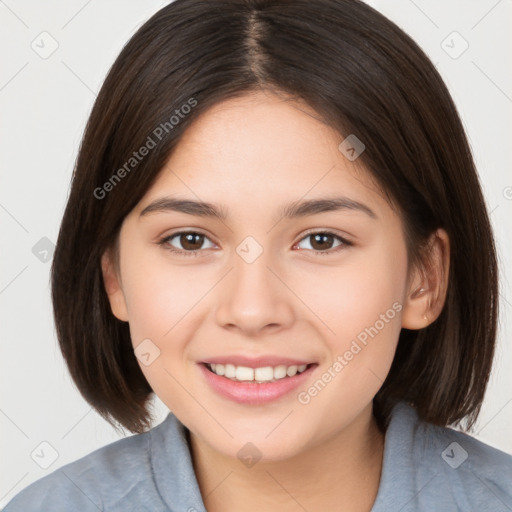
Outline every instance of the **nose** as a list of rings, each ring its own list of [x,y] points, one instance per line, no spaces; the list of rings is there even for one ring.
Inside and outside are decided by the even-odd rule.
[[[216,320],[221,327],[234,331],[238,330],[246,336],[256,337],[263,332],[277,331],[283,329],[289,328],[294,320],[293,295],[282,278],[264,253],[257,260],[251,263],[246,262],[235,253],[234,258],[234,267],[223,280],[215,314]]]

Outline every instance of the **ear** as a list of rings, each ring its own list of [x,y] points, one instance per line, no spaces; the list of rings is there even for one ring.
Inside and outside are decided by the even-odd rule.
[[[420,329],[426,327],[437,319],[441,312],[445,302],[448,284],[450,253],[450,243],[448,235],[444,229],[438,229],[429,239],[425,261],[412,271],[402,313],[402,327],[409,329]]]
[[[116,318],[122,321],[128,321],[128,313],[125,299],[119,274],[114,261],[114,256],[109,248],[102,256],[101,261],[102,272],[105,288],[111,307],[112,312]]]

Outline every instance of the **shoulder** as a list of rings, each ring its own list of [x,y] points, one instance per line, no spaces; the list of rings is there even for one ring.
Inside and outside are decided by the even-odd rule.
[[[136,503],[144,503],[150,507],[136,510],[165,510],[154,484],[151,463],[151,438],[169,422],[169,416],[164,422],[147,432],[127,437],[103,447],[75,461],[65,465],[31,484],[15,496],[2,511],[7,512],[40,512],[45,511],[60,512],[78,510],[82,512],[110,510],[135,510],[132,506]]]
[[[402,464],[402,470],[409,472],[412,510],[432,510],[433,505],[438,510],[453,510],[508,511],[512,510],[512,455],[492,447],[467,434],[448,427],[440,427],[420,420],[415,410],[406,404],[402,403],[396,406],[389,427],[389,443],[398,454],[394,459]]]
[[[454,430],[450,428],[428,425],[425,438],[423,442],[428,461],[435,467],[439,467],[438,479],[443,479],[445,488],[449,488],[460,503],[464,503],[468,509],[491,510],[512,510],[512,455],[495,448],[465,433]]]

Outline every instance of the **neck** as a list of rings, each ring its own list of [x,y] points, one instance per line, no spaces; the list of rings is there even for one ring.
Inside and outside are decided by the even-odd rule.
[[[205,506],[209,512],[227,512],[241,510],[248,512],[264,510],[270,512],[342,510],[346,512],[370,512],[376,497],[380,481],[384,444],[384,435],[379,429],[372,414],[370,405],[348,427],[309,449],[285,460],[271,461],[262,460],[251,467],[245,467],[239,460],[221,455],[201,439],[190,432],[190,445],[194,468]]]

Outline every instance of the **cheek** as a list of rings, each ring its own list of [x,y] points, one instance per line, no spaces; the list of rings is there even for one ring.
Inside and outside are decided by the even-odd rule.
[[[354,258],[353,263],[331,268],[329,274],[316,273],[306,285],[310,287],[316,282],[317,290],[314,296],[309,296],[315,312],[329,328],[322,328],[328,355],[310,388],[300,390],[297,398],[303,414],[308,417],[315,418],[325,431],[333,433],[339,429],[339,422],[355,416],[372,400],[384,382],[392,363],[401,327],[402,298],[406,275],[406,256],[402,253],[378,250],[366,252],[364,258]]]
[[[180,406],[174,401],[183,393],[177,382],[182,380],[190,369],[188,346],[199,326],[198,314],[202,314],[207,300],[207,295],[218,279],[217,273],[206,267],[178,265],[169,261],[160,251],[137,250],[134,247],[129,256],[123,262],[123,285],[128,310],[131,340],[136,354],[147,347],[152,354],[158,354],[150,365],[143,364],[143,360],[139,357],[139,365],[149,383],[158,396],[174,406]]]
[[[330,403],[333,409],[339,408],[338,413],[343,416],[343,408],[349,406],[355,408],[372,400],[386,378],[393,360],[401,327],[401,316],[403,296],[407,273],[407,258],[405,249],[398,245],[398,249],[390,243],[387,247],[382,243],[375,246],[373,250],[367,250],[346,260],[345,264],[319,270],[304,282],[303,294],[307,289],[316,291],[307,300],[314,312],[329,328],[322,328],[329,358],[323,362],[324,372],[319,376],[322,381],[328,381],[325,393],[321,382],[312,390],[313,395],[321,390],[322,398],[314,399],[319,407]],[[304,396],[304,401],[313,400],[313,396]]]
[[[134,254],[125,264],[124,272],[128,279],[124,285],[133,344],[137,345],[141,339],[147,338],[156,339],[160,343],[173,338],[173,334],[184,325],[187,315],[211,286],[209,279],[196,269],[192,271],[188,268],[173,264],[166,260],[165,254],[158,254],[159,250],[147,255],[141,251],[140,255]]]
[[[406,252],[379,244],[372,249],[350,254],[337,265],[316,266],[313,271],[303,271],[295,287],[299,295],[324,325],[322,330],[331,341],[333,348],[342,349],[348,340],[377,323],[383,314],[390,323],[400,325],[400,308],[396,304],[402,304],[407,270]],[[397,335],[400,330],[399,326],[394,328],[393,334]],[[382,327],[379,321],[378,326]]]

